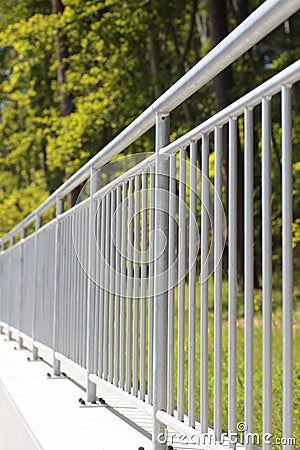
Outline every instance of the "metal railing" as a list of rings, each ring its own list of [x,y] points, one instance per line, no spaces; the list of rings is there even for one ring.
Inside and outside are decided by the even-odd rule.
[[[262,435],[272,434],[272,282],[271,142],[272,98],[281,95],[282,139],[282,300],[283,328],[282,432],[284,449],[292,449],[293,425],[293,386],[292,201],[292,119],[291,88],[300,78],[300,60],[174,142],[170,143],[170,112],[266,35],[299,9],[300,0],[268,0],[118,136],[77,172],[41,205],[1,240],[0,271],[0,317],[2,329],[6,328],[10,337],[17,331],[21,348],[25,337],[32,340],[33,358],[38,358],[39,347],[44,345],[53,350],[54,374],[60,375],[60,362],[66,358],[87,370],[87,401],[96,401],[96,386],[106,384],[153,415],[153,449],[166,449],[165,437],[168,426],[192,438],[196,432],[204,448],[241,447],[251,449],[254,443],[246,438],[255,432],[253,421],[254,406],[253,243],[253,161],[255,145],[261,145],[262,227],[263,378],[262,385]],[[245,442],[236,444],[234,438],[238,430],[237,401],[237,226],[237,152],[239,135],[243,135],[244,157],[244,255],[244,404]],[[102,187],[100,182],[103,166],[154,125],[156,130],[155,153]],[[225,215],[222,205],[222,150],[226,144],[229,150],[228,203],[228,270],[224,277],[222,265],[225,234]],[[224,394],[224,295],[222,291],[225,278],[228,282],[228,392]],[[89,178],[89,196],[69,210],[63,212],[64,200],[68,193]],[[261,140],[254,145],[254,113],[261,109]],[[56,218],[42,226],[40,217],[56,204]],[[209,297],[213,296],[213,339],[209,329]],[[210,419],[208,393],[213,382],[213,420]],[[226,425],[222,416],[223,401],[228,401],[228,419]],[[208,379],[209,358],[213,359],[213,381]],[[36,231],[26,236],[26,230],[34,222]],[[228,143],[224,142],[223,130],[228,127]],[[196,167],[199,151],[201,155],[201,171]],[[263,448],[272,447],[270,442],[263,442]],[[200,386],[200,410],[197,401],[199,396],[197,386]],[[211,338],[213,342],[212,352],[209,345]],[[228,436],[223,440],[224,429]]]

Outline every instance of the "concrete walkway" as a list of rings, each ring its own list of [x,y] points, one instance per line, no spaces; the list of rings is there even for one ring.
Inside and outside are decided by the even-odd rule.
[[[59,378],[47,377],[47,373],[52,371],[50,366],[42,360],[34,361],[27,361],[31,356],[31,352],[24,350],[14,350],[16,342],[7,340],[6,336],[0,335],[0,450],[33,450],[37,449],[54,450],[111,450],[115,449],[130,450],[138,450],[140,446],[146,450],[151,450],[151,417],[142,412],[135,407],[109,391],[102,390],[99,394],[106,400],[106,405],[81,406],[77,399],[85,397],[85,393],[79,383],[85,384],[78,374],[72,374],[70,367],[63,367],[67,375],[75,379],[78,384],[65,377]]]

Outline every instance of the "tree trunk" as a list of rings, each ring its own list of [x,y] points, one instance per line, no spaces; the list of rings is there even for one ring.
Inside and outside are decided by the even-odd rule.
[[[225,0],[209,0],[208,5],[210,24],[211,45],[214,47],[223,39],[228,35],[227,13]],[[214,80],[214,87],[216,95],[216,103],[218,110],[222,109],[230,103],[231,99],[231,91],[233,84],[233,76],[231,66],[222,71]]]
[[[237,25],[238,25],[243,21],[244,21],[249,14],[249,9],[248,0],[232,0],[232,4],[233,10],[235,17]]]
[[[227,36],[228,32],[226,2],[225,0],[209,0],[208,7],[210,26],[211,44],[213,48],[223,39]],[[217,110],[221,110],[229,104],[231,99],[231,91],[233,84],[233,77],[231,66],[222,71],[214,80],[215,101],[216,101]],[[223,127],[223,141],[225,144],[223,150],[223,179],[226,195],[226,202],[227,204],[228,190],[228,127]]]
[[[160,53],[159,48],[159,44],[158,40],[154,37],[152,32],[150,30],[149,39],[150,62],[151,71],[154,83],[154,92],[155,98],[157,98],[162,94],[163,90],[163,88],[160,81],[160,70],[159,55]]]
[[[53,191],[51,188],[50,184],[48,166],[47,162],[46,143],[43,139],[42,146],[41,165],[44,172],[45,178],[46,188],[49,194],[50,195],[51,195]]]
[[[58,65],[57,68],[57,76],[60,96],[61,112],[63,117],[68,116],[73,110],[73,100],[71,94],[65,94],[64,90],[64,86],[66,79],[66,73],[68,69],[68,44],[66,36],[62,32],[62,30],[58,29],[56,35],[55,41],[56,45],[56,56]],[[52,10],[54,14],[64,13],[64,6],[61,0],[52,0]]]
[[[237,287],[239,291],[243,290],[244,282],[244,235],[243,231],[244,227],[244,178],[242,153],[240,144],[238,142],[237,157],[238,172],[237,189],[237,253],[238,253],[237,260],[238,269],[237,278]],[[208,4],[208,8],[210,24],[210,31],[212,47],[214,47],[224,38],[228,35],[226,0],[209,0]],[[230,65],[218,75],[214,80],[214,87],[216,98],[216,106],[219,111],[230,104],[232,100],[233,74]],[[226,198],[226,202],[228,206],[228,126],[223,127],[223,158],[222,162],[223,166],[223,180],[225,188]]]
[[[57,29],[55,41],[56,45],[57,71],[57,75],[60,98],[60,102],[62,118],[68,116],[74,109],[73,97],[71,93],[66,93],[64,88],[66,80],[66,73],[69,68],[68,65],[68,43],[67,36],[63,33],[61,29]],[[64,10],[64,6],[61,0],[52,0],[52,12],[55,14],[61,14]],[[75,205],[78,195],[78,187],[74,191],[68,194],[68,202],[70,208]]]

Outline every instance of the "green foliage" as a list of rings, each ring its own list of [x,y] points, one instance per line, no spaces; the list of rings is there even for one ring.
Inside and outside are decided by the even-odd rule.
[[[194,20],[194,3],[190,1],[183,7],[178,7],[178,0],[173,0],[167,3],[155,2],[139,4],[132,0],[120,3],[107,0],[100,2],[93,1],[65,0],[63,13],[51,14],[51,2],[45,0],[13,1],[1,0],[0,5],[0,54],[1,112],[0,135],[1,142],[0,169],[10,180],[1,184],[1,207],[4,217],[10,217],[10,212],[6,209],[16,201],[17,190],[31,197],[25,200],[24,216],[39,203],[44,192],[53,192],[63,181],[80,167],[138,115],[154,100],[154,91],[159,84],[161,91],[166,89],[197,61],[201,46]],[[63,40],[67,52],[63,64],[65,79],[58,81],[57,37]],[[73,108],[66,117],[62,117],[60,103],[62,94],[72,99]],[[147,135],[143,141],[132,146],[130,152],[154,150]],[[16,213],[15,219],[2,220],[0,234],[7,232],[23,215]],[[149,49],[149,40],[155,36],[158,61],[155,70]],[[29,194],[33,184],[40,193],[40,198]],[[173,115],[182,121],[182,109]],[[198,108],[194,101],[194,110]],[[37,203],[31,203],[35,197]]]
[[[142,2],[131,0],[116,2],[112,0],[97,1],[63,0],[64,13],[52,14],[49,0],[0,0],[0,86],[1,117],[0,126],[0,172],[6,176],[1,185],[1,209],[4,217],[9,216],[8,205],[13,204],[17,191],[27,192],[34,185],[42,198],[45,192],[51,193],[66,179],[102,148],[161,94],[210,50],[210,35],[207,2],[187,1],[183,4],[177,0]],[[297,16],[276,31],[233,64],[234,85],[231,94],[233,100],[299,57]],[[213,85],[209,84],[187,102],[184,108],[177,108],[172,114],[172,140],[210,116],[215,111]],[[281,160],[277,153],[280,148],[280,118],[277,112],[273,119],[273,187],[274,233],[279,236],[281,224],[279,205]],[[152,132],[130,147],[126,153],[153,151]],[[57,37],[62,40],[66,51],[63,62],[64,79],[58,81]],[[294,155],[299,154],[299,107],[294,100]],[[71,99],[72,107],[68,115],[62,118],[61,105],[62,94]],[[22,211],[25,215],[41,200],[30,193]],[[1,235],[20,220],[21,214],[16,214],[15,219],[3,220],[0,230]],[[294,156],[294,190],[299,193],[299,158]],[[300,211],[295,210],[294,245],[299,241],[299,223]],[[236,27],[237,19],[232,8],[228,8],[228,21],[230,30]],[[256,184],[256,215],[260,209],[259,188]],[[248,9],[253,10],[261,3],[257,0],[250,0]],[[260,148],[255,163],[260,164]],[[254,131],[261,134],[259,123]],[[244,138],[240,132],[241,144]],[[35,197],[37,203],[31,204]]]
[[[283,365],[282,352],[282,326],[281,303],[282,293],[276,287],[273,292],[274,298],[272,320],[272,419],[273,449],[280,450],[280,446],[275,444],[275,439],[282,438],[282,372]],[[254,402],[253,421],[253,430],[260,435],[260,443],[262,439],[263,361],[262,357],[263,347],[263,323],[261,303],[261,291],[254,291],[253,341],[253,362],[254,366],[253,377],[253,398]],[[244,372],[245,368],[244,363],[244,298],[240,295],[237,302],[238,312],[236,331],[236,392],[237,422],[244,422],[244,393],[245,385]],[[228,355],[228,285],[227,280],[223,280],[222,289],[222,419],[222,429],[224,433],[228,430],[228,368],[229,364]],[[213,278],[210,278],[208,284],[208,360],[207,364],[208,388],[208,423],[213,425],[214,419],[214,318],[213,309],[214,299]],[[300,311],[298,299],[300,292],[295,292],[294,305],[295,303],[293,333],[294,357],[294,375],[293,379],[294,399],[294,422],[295,438],[299,438],[300,416],[299,410],[300,394],[300,364],[298,356],[300,349],[300,329],[299,325]],[[201,370],[200,359],[201,336],[199,326],[200,322],[201,306],[200,284],[197,283],[196,288],[196,334],[195,357],[196,384],[195,407],[197,417],[199,417],[201,404],[200,391]],[[178,310],[177,306],[178,292],[176,287],[175,291],[174,312],[175,333],[174,354],[175,406],[177,401],[177,390],[176,383],[178,371]],[[188,332],[189,314],[187,308],[185,314],[185,362],[184,381],[188,380]],[[188,409],[188,384],[186,381],[184,395],[186,412]],[[242,441],[244,433],[238,433],[238,439]],[[188,284],[186,284],[186,300],[188,297]],[[299,441],[295,448],[300,449]]]

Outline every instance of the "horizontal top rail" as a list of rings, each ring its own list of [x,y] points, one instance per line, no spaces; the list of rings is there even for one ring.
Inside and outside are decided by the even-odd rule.
[[[63,198],[77,186],[89,177],[91,168],[99,169],[114,157],[125,149],[146,132],[155,124],[156,113],[168,114],[177,107],[254,45],[262,39],[300,8],[300,0],[267,0],[258,8],[243,22],[191,69],[150,106],[96,155],[66,181],[36,209],[0,240],[1,245],[30,224],[56,203],[58,198]]]
[[[89,197],[85,199],[76,204],[69,210],[64,211],[60,213],[57,217],[58,218],[61,220],[63,220],[68,217],[75,214],[76,213],[82,209],[83,209],[86,207],[88,207],[90,201],[90,197]]]
[[[227,122],[229,117],[235,117],[243,113],[244,108],[253,108],[259,104],[264,97],[271,97],[279,92],[283,85],[292,85],[300,79],[300,59],[279,73],[233,103],[219,112],[184,135],[160,150],[160,154],[169,154],[178,150],[179,148],[188,146],[191,141],[197,141],[201,136],[212,131],[214,127],[222,127]]]
[[[132,176],[138,175],[147,170],[154,165],[157,155],[152,153],[149,157],[139,163],[135,166],[113,180],[108,184],[99,189],[94,195],[94,198],[98,198],[115,188],[129,180]]]

